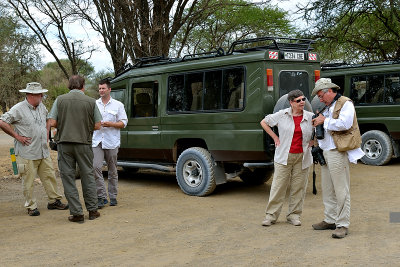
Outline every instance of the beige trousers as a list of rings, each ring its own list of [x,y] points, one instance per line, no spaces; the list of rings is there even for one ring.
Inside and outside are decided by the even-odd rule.
[[[19,173],[22,179],[23,192],[25,199],[25,208],[29,209],[33,209],[37,208],[36,200],[33,195],[34,180],[38,174],[46,193],[48,197],[48,203],[54,203],[58,199],[62,199],[61,195],[57,193],[57,186],[54,169],[53,168],[52,161],[50,157],[42,159],[36,160],[30,160],[17,156],[16,159],[17,164]]]
[[[281,212],[288,188],[289,188],[289,198],[288,200],[289,204],[287,218],[300,219],[308,181],[308,172],[309,168],[302,169],[302,165],[303,153],[293,154],[289,152],[287,163],[287,165],[280,164],[275,162],[274,165],[274,175],[271,187],[269,201],[266,208],[266,217],[273,222],[277,220]]]
[[[335,223],[337,227],[344,227],[348,228],[350,224],[350,179],[349,162],[347,152],[340,152],[336,150],[323,151],[327,165],[321,166],[321,179],[322,195],[324,206],[324,221],[328,223]]]

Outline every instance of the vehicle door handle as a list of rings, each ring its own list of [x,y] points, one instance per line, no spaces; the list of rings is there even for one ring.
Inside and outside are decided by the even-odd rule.
[[[154,131],[158,131],[159,127],[157,126],[152,126],[152,130]]]

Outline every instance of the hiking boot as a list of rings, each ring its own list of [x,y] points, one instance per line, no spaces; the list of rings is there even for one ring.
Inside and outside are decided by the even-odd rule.
[[[336,229],[336,225],[334,223],[330,224],[324,221],[321,222],[316,224],[314,224],[311,226],[315,229],[313,230],[334,230]]]
[[[34,209],[28,209],[28,212],[29,216],[39,216],[40,214],[39,210],[36,208]]]
[[[72,215],[68,217],[68,219],[70,222],[83,223],[84,221],[84,215]]]
[[[61,210],[65,210],[69,208],[68,202],[67,204],[63,204],[58,198],[54,203],[48,203],[47,208],[50,210],[56,210],[54,209]]]
[[[333,231],[332,236],[334,238],[338,238],[340,239],[345,237],[348,233],[348,228],[344,227],[338,227]]]
[[[93,220],[99,217],[100,217],[100,213],[96,210],[92,210],[94,211],[89,211],[89,220]]]
[[[301,226],[301,221],[299,219],[290,217],[288,219],[287,217],[287,222],[295,226]]]
[[[118,202],[117,203],[117,199],[110,198],[110,206],[117,206]]]

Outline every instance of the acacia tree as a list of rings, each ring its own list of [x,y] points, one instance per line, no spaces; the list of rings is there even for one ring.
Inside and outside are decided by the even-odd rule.
[[[48,89],[47,96],[43,103],[50,109],[52,105],[57,96],[68,92],[68,80],[65,76],[61,69],[59,68],[58,63],[54,61],[55,62],[50,62],[44,65],[40,71],[40,75],[39,80],[42,85],[43,86]],[[94,72],[94,67],[90,63],[79,60],[78,63],[80,71],[79,74],[87,77],[85,85],[85,92],[88,93],[88,86],[90,83],[90,79]],[[61,59],[60,62],[64,66],[68,73],[71,73],[71,67],[68,59]]]
[[[202,20],[197,21],[192,25],[185,24],[178,33],[173,42],[174,47],[178,57],[181,55],[182,50],[194,54],[200,52],[204,52],[218,49],[219,47],[228,48],[233,41],[256,37],[269,36],[284,36],[293,35],[294,31],[287,17],[287,12],[278,9],[264,4],[252,4],[242,0],[227,0],[223,8],[217,10]],[[214,0],[215,3],[220,1]],[[193,26],[189,31],[190,26]]]
[[[7,15],[5,10],[0,7],[0,83],[0,104],[3,114],[9,108],[19,101],[24,96],[17,91],[24,88],[27,82],[34,81],[38,78],[38,71],[37,71],[41,64],[40,57],[38,53],[38,44],[33,36],[26,33],[16,19],[11,16]]]
[[[318,47],[322,54],[320,55],[330,60],[337,60],[355,62],[363,62],[368,61],[400,59],[400,53],[400,15],[400,0],[370,0],[348,1],[312,0],[304,7],[300,7],[305,19],[311,22],[310,27],[307,32],[310,33],[312,38],[319,38]]]
[[[85,45],[83,40],[75,39],[70,35],[68,35],[66,28],[68,24],[74,22],[74,20],[68,6],[69,0],[7,0],[8,4],[12,7],[16,14],[33,32],[44,47],[54,58],[67,79],[72,74],[79,74],[79,60],[81,60],[85,54],[89,54],[86,60],[90,58],[91,54],[95,49],[91,46]],[[61,62],[56,48],[52,43],[50,37],[55,35],[61,48],[63,53],[67,56],[71,67],[71,72],[68,72],[64,65]]]
[[[102,35],[105,45],[113,60],[114,70],[117,70],[124,66],[128,58],[133,59],[143,57],[169,55],[172,41],[180,29],[180,33],[181,39],[180,44],[185,45],[187,37],[194,26],[218,10],[226,6],[231,4],[229,0],[222,0],[218,1],[212,0],[106,0],[72,0],[75,6],[76,14],[90,22],[93,28]],[[97,17],[92,7],[91,3],[95,4]]]

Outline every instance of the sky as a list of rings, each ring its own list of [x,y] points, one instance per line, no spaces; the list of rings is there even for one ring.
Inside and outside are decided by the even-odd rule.
[[[111,57],[106,49],[103,41],[100,35],[95,32],[87,25],[84,29],[80,24],[76,23],[70,27],[69,32],[73,35],[75,39],[79,39],[86,40],[87,44],[95,46],[98,49],[92,55],[88,61],[94,66],[96,72],[103,71],[113,71],[113,66],[112,62]],[[309,0],[271,0],[271,4],[275,5],[284,10],[287,11],[292,19],[292,23],[297,27],[301,27],[304,22],[296,18],[300,16],[293,13],[297,10],[296,5],[299,4],[305,5]],[[44,49],[43,49],[42,53],[44,57],[43,58],[44,63],[52,62],[55,61],[51,54]],[[56,44],[56,40],[54,39],[54,44]],[[254,0],[255,3],[260,1]]]

